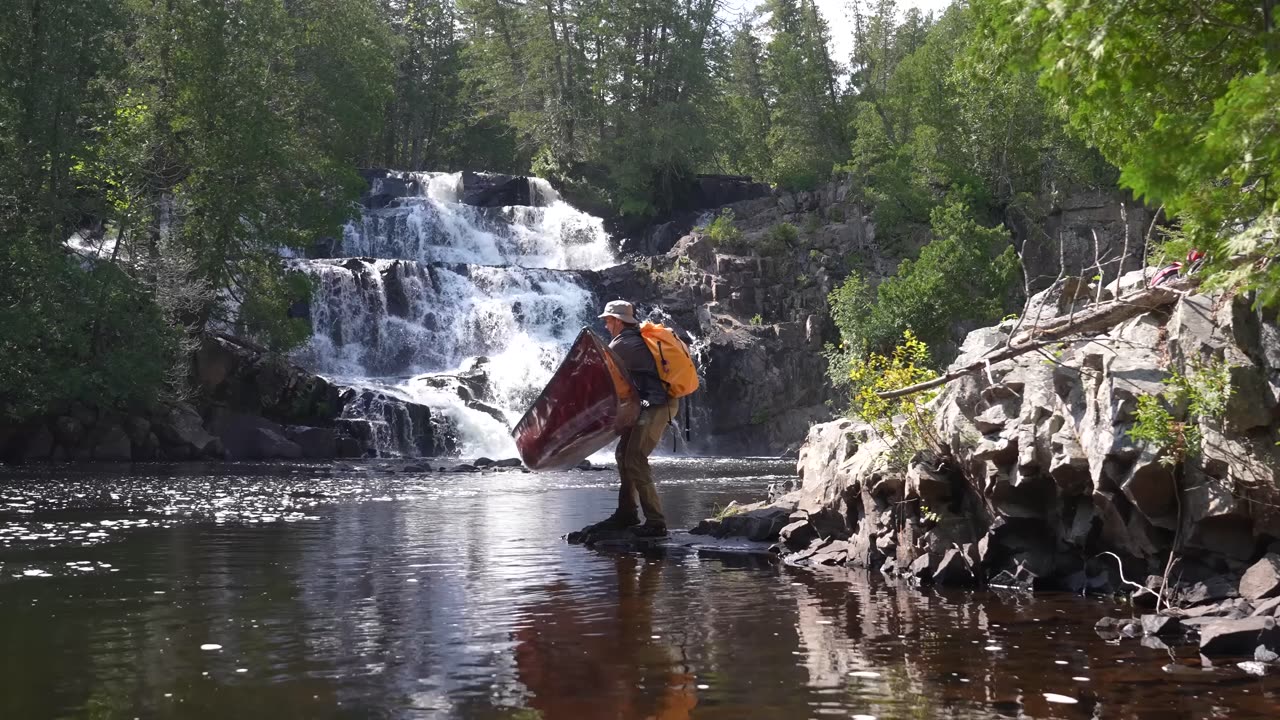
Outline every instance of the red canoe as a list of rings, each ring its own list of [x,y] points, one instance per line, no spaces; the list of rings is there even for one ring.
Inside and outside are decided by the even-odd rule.
[[[602,340],[587,328],[583,328],[560,366],[540,395],[512,431],[521,459],[531,470],[555,470],[571,468],[616,438],[620,431],[633,425],[641,409],[633,384],[617,357]]]

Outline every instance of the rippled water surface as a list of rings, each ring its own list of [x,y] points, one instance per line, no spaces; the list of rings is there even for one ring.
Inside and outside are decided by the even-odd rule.
[[[752,558],[609,554],[566,545],[560,536],[610,512],[616,496],[612,472],[454,474],[405,472],[402,466],[212,466],[175,469],[48,469],[0,476],[0,718],[636,718],[1207,718],[1280,717],[1280,680],[1250,677],[1230,663],[1204,669],[1193,647],[1164,652],[1131,641],[1109,645],[1091,631],[1098,616],[1124,612],[1105,601],[1068,596],[918,591],[853,572],[790,569]],[[684,459],[660,464],[657,474],[671,523],[685,527],[732,499],[750,499],[792,468],[780,462]]]

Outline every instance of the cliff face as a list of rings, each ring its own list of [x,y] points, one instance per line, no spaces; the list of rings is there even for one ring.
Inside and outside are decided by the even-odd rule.
[[[1013,584],[1064,585],[1074,589],[1118,586],[1114,555],[1124,560],[1124,577],[1152,588],[1162,584],[1171,551],[1176,557],[1170,577],[1178,593],[1200,593],[1196,586],[1235,588],[1236,576],[1278,546],[1280,525],[1280,328],[1239,296],[1192,293],[1162,308],[1139,314],[1105,332],[1000,362],[950,383],[931,404],[940,452],[918,454],[906,468],[892,469],[888,460],[894,439],[881,437],[867,425],[846,419],[812,427],[798,462],[801,487],[783,500],[797,522],[781,534],[797,560],[858,565],[943,583],[979,580]],[[1201,452],[1172,467],[1161,462],[1156,446],[1130,438],[1140,396],[1168,394],[1164,381],[1174,371],[1189,373],[1199,363],[1228,365],[1230,393],[1220,417],[1195,416],[1175,402],[1174,417],[1195,426],[1202,438]],[[1044,320],[1077,312],[1111,293],[1071,280],[1033,298],[1026,314]],[[1007,343],[1015,321],[970,333],[953,368],[968,365]],[[1134,272],[1110,288],[1122,292],[1145,282]]]
[[[700,412],[694,423],[705,438],[699,449],[725,453],[774,454],[799,448],[811,423],[832,418],[832,397],[823,347],[840,340],[828,314],[827,295],[854,270],[874,284],[895,273],[904,256],[914,255],[918,248],[882,246],[867,208],[858,203],[852,180],[843,180],[811,192],[771,194],[727,205],[744,237],[732,247],[717,247],[696,227],[677,239],[673,223],[650,228],[622,244],[631,261],[602,274],[596,292],[603,299],[624,298],[636,301],[644,311],[659,306],[676,325],[698,337],[706,388],[692,400]],[[1101,275],[1109,281],[1123,268],[1138,268],[1151,213],[1132,203],[1123,211],[1124,197],[1079,192],[1047,203],[1043,216],[1035,222],[1010,219],[1014,241],[1023,255],[1032,291],[1048,286],[1058,275]],[[780,244],[767,238],[780,223],[789,223],[797,230],[794,241]],[[920,244],[928,240],[927,227],[912,235]]]

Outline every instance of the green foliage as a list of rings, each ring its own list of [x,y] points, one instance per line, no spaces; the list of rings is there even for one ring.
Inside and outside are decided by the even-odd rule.
[[[780,256],[792,249],[798,237],[798,232],[794,225],[788,222],[781,222],[771,227],[757,243],[756,251],[763,256]]]
[[[928,347],[909,330],[903,333],[901,342],[888,354],[871,353],[864,357],[854,358],[847,367],[851,397],[850,413],[870,423],[877,432],[892,442],[891,467],[901,471],[917,452],[936,448],[937,443],[932,426],[934,413],[926,405],[936,395],[936,391],[928,391],[890,400],[882,399],[879,394],[908,387],[934,378],[937,374],[928,367],[930,355]]]
[[[1004,228],[985,228],[971,218],[965,205],[951,203],[932,212],[934,240],[925,247],[917,261],[903,261],[895,275],[873,289],[855,272],[828,296],[833,319],[840,330],[844,352],[831,360],[839,363],[868,353],[888,353],[908,329],[925,344],[935,348],[934,364],[944,361],[952,344],[951,327],[962,321],[988,323],[999,319],[1007,307],[1017,270],[1017,260]]]
[[[1143,395],[1138,398],[1134,425],[1128,433],[1133,440],[1150,443],[1156,447],[1163,463],[1170,466],[1179,465],[1186,460],[1199,457],[1201,450],[1200,422],[1221,420],[1231,393],[1230,365],[1222,361],[1207,363],[1192,361],[1192,372],[1184,375],[1175,371],[1164,382],[1166,390],[1157,395]],[[1175,417],[1175,411],[1185,407],[1185,420]]]
[[[1280,134],[1275,131],[1280,114],[1280,40],[1271,3],[1257,3],[1135,0],[1116,13],[1110,5],[1083,0],[974,0],[976,15],[992,42],[1026,65],[1040,71],[1041,82],[1066,109],[1073,128],[1121,169],[1120,183],[1178,216],[1188,239],[1212,257],[1205,275],[1221,284],[1256,289],[1263,304],[1280,300],[1280,272],[1271,264],[1254,263],[1280,250],[1275,229],[1280,200],[1272,176],[1280,159]]]
[[[715,247],[731,251],[740,246],[742,239],[742,232],[734,223],[734,212],[729,209],[724,209],[709,223],[706,229],[706,235]]]
[[[757,312],[750,320],[750,324],[754,326],[760,326],[764,324],[763,317]]]
[[[49,251],[38,241],[17,236],[0,245],[0,354],[0,420],[15,420],[59,410],[74,400],[109,408],[150,401],[165,387],[182,333],[166,321],[144,287],[110,264],[101,262],[82,267],[59,249]]]

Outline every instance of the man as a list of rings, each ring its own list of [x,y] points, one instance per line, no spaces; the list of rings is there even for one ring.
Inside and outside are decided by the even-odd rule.
[[[635,425],[621,433],[615,454],[621,482],[617,510],[607,519],[592,526],[593,530],[629,528],[640,524],[636,501],[637,495],[646,521],[632,531],[638,536],[659,537],[666,534],[666,523],[653,480],[648,457],[658,445],[666,427],[678,412],[679,400],[669,396],[648,346],[640,333],[633,305],[624,301],[608,302],[601,316],[612,337],[609,347],[618,355],[637,389],[642,411]]]

